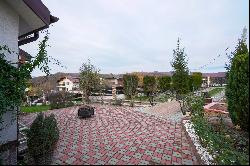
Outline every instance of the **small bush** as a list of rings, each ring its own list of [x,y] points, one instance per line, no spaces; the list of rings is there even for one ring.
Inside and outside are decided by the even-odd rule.
[[[214,156],[214,161],[216,164],[223,165],[233,165],[237,164],[244,165],[248,165],[249,163],[248,150],[243,150],[239,149],[240,146],[244,146],[242,147],[249,149],[249,145],[245,144],[240,145],[238,140],[244,140],[241,138],[237,138],[241,136],[237,134],[234,139],[231,131],[227,131],[227,128],[221,124],[214,126],[204,117],[204,113],[203,104],[204,101],[202,97],[194,96],[188,96],[187,103],[189,109],[191,109],[192,114],[191,118],[194,125],[194,128],[197,134],[200,138],[200,140],[203,146],[207,148],[210,153]],[[216,131],[215,127],[221,129]]]
[[[54,93],[51,93],[48,97],[48,99],[50,103],[51,109],[57,109],[61,108],[70,107],[74,105],[73,100],[73,95],[71,93],[65,92],[58,92]]]
[[[43,157],[52,152],[55,145],[59,138],[59,130],[57,126],[57,122],[53,114],[49,115],[51,116],[45,117],[41,112],[36,118],[32,124],[30,128],[31,129],[26,130],[27,136],[27,141],[28,151],[31,156],[35,159],[35,161]]]
[[[123,99],[115,99],[114,104],[114,105],[121,106],[122,106],[123,101],[121,100]]]

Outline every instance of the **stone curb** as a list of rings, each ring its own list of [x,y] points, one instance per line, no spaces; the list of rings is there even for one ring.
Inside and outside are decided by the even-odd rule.
[[[181,124],[183,129],[185,133],[185,135],[188,140],[188,142],[191,148],[192,153],[194,154],[196,158],[198,163],[197,165],[206,165],[205,163],[201,158],[201,157],[198,152],[194,144],[187,131],[186,132],[186,127],[184,125],[183,121],[186,120],[190,120],[190,118],[188,117],[184,117],[183,119],[182,117]]]

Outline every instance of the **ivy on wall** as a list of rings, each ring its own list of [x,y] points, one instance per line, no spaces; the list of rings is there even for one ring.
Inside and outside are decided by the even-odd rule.
[[[18,63],[15,63],[11,62],[5,59],[7,55],[12,56],[19,56],[15,52],[10,50],[6,45],[0,46],[0,123],[2,123],[2,117],[5,112],[10,111],[15,115],[17,111],[12,111],[19,107],[22,101],[22,98],[24,95],[28,80],[31,78],[31,73],[35,68],[39,68],[42,71],[47,75],[51,74],[50,73],[50,69],[48,65],[49,61],[50,63],[50,58],[47,54],[46,48],[48,47],[49,34],[48,31],[47,31],[42,41],[40,41],[38,47],[39,47],[38,52],[38,54],[30,61],[17,67],[13,66]]]

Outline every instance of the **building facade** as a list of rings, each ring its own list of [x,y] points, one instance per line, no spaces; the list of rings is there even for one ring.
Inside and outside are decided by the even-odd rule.
[[[67,76],[68,77],[63,77],[58,80],[57,83],[58,81],[58,85],[57,87],[58,91],[63,91],[68,92],[79,91],[79,85],[80,79],[79,77],[75,77]]]
[[[13,52],[5,54],[5,59],[11,62],[13,66],[18,67],[19,61],[19,46],[35,41],[39,38],[39,31],[48,28],[51,23],[58,21],[58,18],[51,15],[47,7],[43,4],[41,0],[35,0],[37,1],[29,0],[0,0],[0,46],[6,46]],[[2,115],[2,123],[0,123],[0,158],[3,163],[1,164],[10,165],[17,165],[17,157],[18,135],[18,118],[16,113],[19,109],[17,108],[7,112]]]
[[[219,72],[217,73],[202,73],[202,87],[207,87],[222,86],[226,84],[226,72]]]

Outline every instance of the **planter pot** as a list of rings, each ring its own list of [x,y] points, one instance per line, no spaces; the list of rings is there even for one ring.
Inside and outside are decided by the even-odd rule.
[[[78,109],[78,117],[84,118],[88,118],[92,116],[93,114],[94,116],[94,107],[85,106]]]

